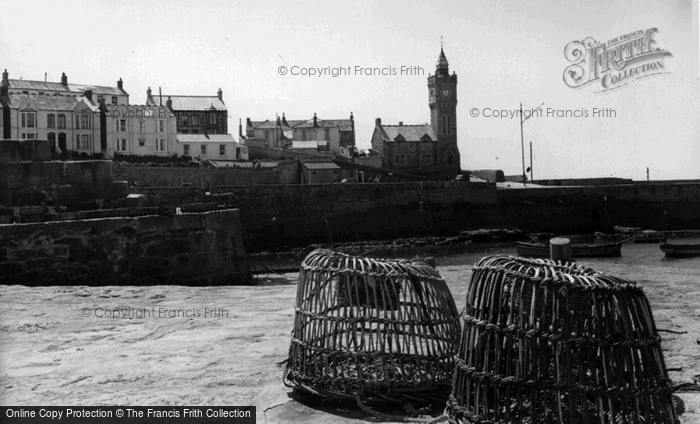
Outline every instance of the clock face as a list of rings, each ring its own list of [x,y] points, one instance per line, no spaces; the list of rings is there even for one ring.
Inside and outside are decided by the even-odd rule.
[[[451,93],[451,90],[447,89],[443,89],[441,93],[444,98],[446,98],[450,97]]]

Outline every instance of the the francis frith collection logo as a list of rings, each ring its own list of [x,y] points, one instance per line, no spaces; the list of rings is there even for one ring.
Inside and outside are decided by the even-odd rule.
[[[607,91],[619,88],[641,78],[668,72],[663,58],[672,54],[656,46],[654,38],[657,28],[651,28],[622,35],[603,43],[589,37],[581,41],[573,41],[566,45],[564,54],[567,60],[573,63],[565,69],[563,76],[564,81],[569,87],[576,88],[587,86],[594,83],[600,84],[601,89],[596,91]]]

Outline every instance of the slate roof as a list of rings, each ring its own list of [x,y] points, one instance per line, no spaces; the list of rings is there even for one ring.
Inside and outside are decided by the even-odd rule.
[[[177,134],[177,142],[182,143],[214,142],[217,143],[227,142],[228,143],[236,143],[234,137],[230,134],[207,134],[209,135],[201,134]]]
[[[162,94],[162,105],[166,106],[168,98],[172,101],[172,109],[177,111],[198,110],[198,111],[212,109],[221,110],[225,111],[227,108],[224,102],[216,96],[201,96],[179,95],[170,95]],[[153,95],[147,102],[147,104],[160,105],[160,95]]]
[[[315,169],[340,169],[340,167],[336,164],[332,162],[312,162],[306,163],[302,162],[301,165],[310,170]]]
[[[394,141],[399,134],[408,142],[420,141],[423,136],[427,134],[433,142],[438,140],[433,130],[432,126],[426,123],[427,124],[415,125],[382,125],[383,135],[384,141]]]
[[[16,109],[21,109],[30,108],[38,110],[57,111],[73,111],[77,105],[81,103],[85,104],[93,110],[97,110],[97,104],[89,102],[88,100],[82,97],[50,96],[43,95],[27,97],[27,95],[9,94],[11,108]]]
[[[127,92],[117,87],[113,87],[84,84],[73,84],[69,83],[67,87],[58,82],[50,82],[13,79],[9,79],[9,85],[11,89],[49,91],[57,91],[77,93],[81,93],[81,94],[87,90],[92,90],[94,94],[119,95],[128,95]]]
[[[340,131],[352,131],[352,120],[348,119],[317,119],[317,125],[321,128],[339,127]],[[280,120],[280,123],[279,127],[283,129],[300,128],[309,128],[313,127],[313,118],[309,120]],[[265,120],[263,121],[251,121],[251,127],[255,129],[276,128],[276,120]]]

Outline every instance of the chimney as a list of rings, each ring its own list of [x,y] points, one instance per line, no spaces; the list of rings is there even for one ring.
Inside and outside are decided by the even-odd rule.
[[[243,136],[242,121],[240,117],[239,119],[239,138],[240,140]]]
[[[9,85],[9,75],[7,71],[7,69],[5,69],[2,75],[2,82],[3,84],[8,83]]]
[[[399,121],[398,124],[398,126],[403,126],[403,122],[401,121]]]
[[[166,106],[168,109],[172,110],[172,101],[169,95],[168,98],[166,102]]]
[[[147,89],[147,103],[150,99],[151,101],[152,96],[152,92],[150,86]]]
[[[123,91],[123,82],[121,78],[117,81],[117,87],[118,89]]]
[[[381,118],[376,118],[375,121],[375,126],[381,126],[382,124]]]
[[[350,114],[350,121],[354,121],[354,117],[352,111]]]
[[[288,126],[285,115],[284,111],[282,117],[282,123],[286,126]]]
[[[249,117],[248,117],[246,122],[246,126],[248,127],[252,127],[252,123]]]
[[[313,126],[316,127],[318,126],[317,122],[317,118],[316,113],[314,113],[313,122]]]
[[[219,100],[223,101],[223,93],[221,88],[219,88],[217,93],[218,97]]]
[[[163,106],[162,99],[162,91],[160,86],[159,88],[159,106]]]
[[[63,72],[61,78],[61,84],[66,87],[67,87],[68,83],[68,80],[66,75],[65,72]]]
[[[87,90],[84,92],[84,96],[91,102],[92,102],[92,90]]]

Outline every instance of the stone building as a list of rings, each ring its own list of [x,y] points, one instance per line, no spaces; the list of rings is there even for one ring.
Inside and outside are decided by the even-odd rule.
[[[104,154],[108,156],[118,155],[159,156],[169,157],[176,154],[176,136],[177,132],[175,116],[170,110],[165,107],[140,105],[106,105],[105,110],[106,120],[105,125],[106,129],[107,145]]]
[[[158,94],[154,96],[149,86],[147,90],[147,99],[146,106],[153,106],[166,107],[174,113],[176,120],[178,134],[228,134],[228,111],[223,99],[223,91],[219,89],[216,96],[170,95]]]
[[[382,167],[387,170],[399,170],[435,176],[442,175],[452,178],[460,172],[460,154],[457,142],[457,122],[456,118],[457,94],[457,76],[454,72],[450,76],[448,62],[442,48],[437,62],[435,75],[429,75],[428,80],[430,116],[430,124],[405,125],[401,122],[396,125],[383,125],[380,118],[376,119],[371,142],[373,149],[382,155]]]
[[[178,134],[175,149],[178,156],[187,156],[197,158],[202,160],[230,161],[235,160],[248,160],[249,158],[247,146],[235,142],[233,136],[229,134]]]
[[[56,82],[39,81],[20,79],[10,79],[8,71],[4,69],[2,83],[7,85],[8,89],[8,94],[12,94],[30,96],[73,97],[75,98],[83,96],[85,92],[91,92],[94,97],[94,101],[99,102],[101,98],[108,104],[129,104],[129,95],[123,88],[123,80],[119,79],[116,87],[94,85],[88,84],[74,84],[68,82],[68,78],[65,73],[62,74],[60,83]]]
[[[292,149],[301,151],[334,152],[340,154],[341,148],[351,148],[355,146],[355,131],[353,114],[351,112],[349,119],[319,119],[316,114],[310,120],[287,120],[283,112],[282,117],[278,117],[274,120],[253,121],[249,118],[246,119],[245,135],[241,124],[239,127],[239,136],[246,144],[275,149]]]

